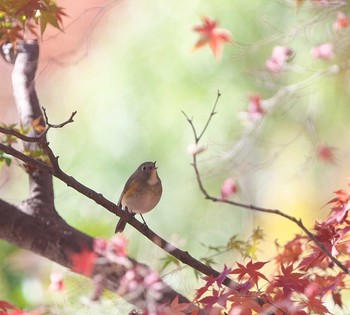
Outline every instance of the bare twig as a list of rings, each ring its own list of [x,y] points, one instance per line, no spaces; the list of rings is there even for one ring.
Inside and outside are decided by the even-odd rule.
[[[53,124],[49,123],[45,108],[43,107],[42,107],[45,119],[45,128],[40,134],[33,136],[28,136],[15,129],[11,128],[8,128],[0,126],[0,133],[1,133],[14,136],[19,139],[26,142],[35,143],[40,143],[45,137],[45,136],[51,128],[61,128],[70,123],[74,122],[73,118],[76,115],[77,111],[72,112],[71,116],[64,122],[60,124]]]
[[[72,112],[70,117],[65,121],[59,124],[53,124],[49,123],[49,120],[46,112],[46,108],[44,107],[42,107],[44,118],[47,126],[46,130],[47,129],[46,133],[50,128],[61,128],[70,123],[73,123],[74,121],[73,119],[74,117],[77,113],[77,111]]]
[[[202,180],[198,166],[197,159],[197,154],[193,154],[193,160],[192,165],[194,169],[198,185],[205,198],[214,202],[224,203],[243,208],[254,211],[268,213],[280,216],[294,223],[305,232],[305,233],[320,249],[329,259],[343,271],[349,275],[349,270],[337,259],[333,256],[329,250],[322,244],[312,232],[303,224],[301,219],[296,219],[296,218],[281,211],[277,209],[272,209],[255,206],[256,205],[246,204],[212,196],[208,192],[205,188]],[[183,112],[192,129],[195,140],[197,145],[207,128],[212,118],[215,113],[216,108],[218,99],[221,94],[218,91],[218,96],[210,113],[207,122],[205,126],[200,134],[200,137],[197,137],[197,132],[193,122],[193,119],[189,119],[187,115]]]
[[[195,142],[195,144],[198,144],[205,132],[208,127],[210,122],[212,118],[216,113],[216,111],[215,110],[219,100],[221,94],[219,90],[217,92],[217,96],[212,110],[208,119],[202,131],[198,137],[197,134],[197,133],[193,123],[193,118],[189,118],[183,110],[182,112],[190,124],[191,127],[194,134]]]

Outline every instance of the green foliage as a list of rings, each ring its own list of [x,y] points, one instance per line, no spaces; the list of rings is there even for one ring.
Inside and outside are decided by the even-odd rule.
[[[166,269],[169,265],[173,265],[178,266],[180,265],[180,261],[173,256],[171,255],[166,255],[165,257],[161,258],[162,263],[161,270],[162,270]]]
[[[0,151],[0,166],[4,163],[8,166],[10,166],[12,161],[12,157],[8,155],[2,151]]]
[[[209,250],[216,252],[211,256],[205,257],[200,260],[204,261],[206,264],[210,265],[215,263],[214,257],[220,254],[232,252],[244,258],[248,258],[257,259],[257,254],[259,250],[259,246],[264,240],[264,232],[259,226],[254,229],[250,235],[247,240],[241,240],[238,234],[231,236],[227,242],[226,246],[218,245],[220,246],[211,246],[213,245],[206,246]]]

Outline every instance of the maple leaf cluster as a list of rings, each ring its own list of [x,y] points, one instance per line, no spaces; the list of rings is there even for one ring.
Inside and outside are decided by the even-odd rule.
[[[204,277],[205,284],[197,290],[194,302],[209,311],[216,309],[233,314],[283,314],[296,315],[319,314],[331,314],[326,301],[332,300],[337,307],[342,308],[342,293],[348,289],[345,278],[349,273],[337,267],[327,254],[321,249],[319,245],[311,242],[308,236],[298,234],[283,246],[276,243],[278,253],[271,261],[265,262],[249,260],[246,264],[237,262],[235,267],[224,266],[224,269],[218,277]],[[346,190],[338,190],[335,197],[326,204],[333,205],[329,215],[325,220],[316,222],[314,226],[314,234],[318,242],[322,244],[328,251],[335,258],[344,266],[346,271],[350,266],[350,248],[348,240],[350,236],[350,222],[348,218],[350,195]],[[222,284],[228,276],[239,283],[231,288]],[[273,265],[275,271],[269,276],[264,269],[265,265]],[[222,314],[218,312],[213,314]]]
[[[50,25],[58,29],[61,29],[62,19],[66,15],[62,7],[56,5],[55,1],[49,0],[12,1],[4,0],[0,0],[0,45],[11,43],[15,46],[17,41],[23,39],[25,30],[27,30],[36,37],[38,37],[35,30],[38,25],[42,36],[46,29],[47,25]]]

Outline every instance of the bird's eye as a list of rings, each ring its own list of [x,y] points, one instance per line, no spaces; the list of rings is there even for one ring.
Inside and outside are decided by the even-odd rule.
[[[143,171],[146,171],[147,169],[146,165],[145,167],[144,165],[142,168]]]

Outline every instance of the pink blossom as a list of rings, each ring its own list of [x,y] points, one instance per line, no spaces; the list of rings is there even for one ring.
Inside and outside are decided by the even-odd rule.
[[[261,103],[262,100],[260,95],[254,94],[256,95],[251,95],[249,98],[248,111],[248,115],[251,120],[256,121],[260,119],[265,113]]]
[[[108,240],[100,238],[95,238],[93,244],[93,248],[96,253],[103,255],[105,252],[107,248],[108,244]]]
[[[334,51],[333,53],[334,48],[333,44],[329,43],[325,43],[323,44],[322,44],[313,48],[312,47],[311,53],[313,57],[318,59],[327,60],[331,59],[334,55]]]
[[[193,144],[189,145],[187,149],[190,154],[192,155],[196,155],[206,150],[207,148],[207,147],[201,144]]]
[[[124,276],[122,277],[118,291],[120,294],[124,294],[134,292],[138,290],[142,291],[142,290],[146,289],[151,290],[155,294],[159,293],[164,288],[164,284],[162,283],[161,278],[157,272],[150,270],[146,267],[141,265],[135,265],[135,266],[127,270]]]
[[[338,12],[337,14],[337,18],[335,22],[333,24],[333,29],[336,31],[340,31],[345,28],[349,26],[350,22],[349,18],[342,12]]]
[[[285,63],[289,61],[294,54],[293,50],[287,47],[279,46],[275,46],[273,49],[271,57],[266,61],[266,66],[269,71],[276,73],[281,72],[283,67]]]
[[[221,198],[223,199],[227,198],[232,195],[238,192],[238,186],[234,179],[231,178],[227,178],[222,185],[221,190]]]
[[[163,288],[163,284],[161,281],[161,279],[158,273],[154,271],[151,271],[147,274],[146,274],[143,282],[145,287],[148,289],[160,290]]]
[[[108,240],[98,238],[94,240],[94,251],[102,257],[100,258],[104,258],[111,262],[122,264],[129,267],[131,263],[127,256],[127,249],[128,241],[126,237],[122,234],[117,234],[112,239]]]
[[[122,234],[115,236],[111,239],[111,249],[115,255],[120,256],[126,256],[127,254],[127,249],[128,241],[126,237]]]
[[[335,162],[334,151],[335,148],[327,145],[319,145],[316,152],[317,154],[318,159],[319,159],[324,162],[330,163],[334,163]]]
[[[50,275],[50,279],[51,283],[50,284],[49,289],[53,291],[63,291],[64,289],[64,285],[63,278],[62,274],[57,272],[58,273],[53,273]]]

